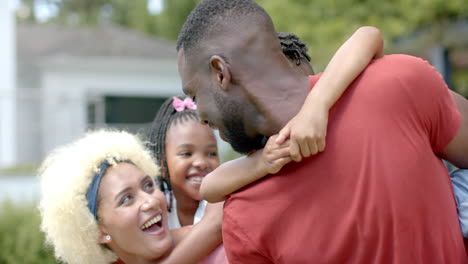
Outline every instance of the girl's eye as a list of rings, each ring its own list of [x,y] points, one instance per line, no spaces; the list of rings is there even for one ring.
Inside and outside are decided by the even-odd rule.
[[[183,152],[178,154],[180,155],[178,156],[189,157],[191,156],[191,153],[189,152]]]
[[[208,155],[210,157],[214,157],[218,156],[217,152],[209,152]]]

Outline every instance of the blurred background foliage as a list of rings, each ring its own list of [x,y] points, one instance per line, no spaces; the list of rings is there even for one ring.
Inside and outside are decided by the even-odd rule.
[[[0,263],[11,264],[40,264],[57,263],[50,248],[46,248],[44,244],[44,235],[39,231],[40,219],[39,212],[32,203],[24,204],[19,204],[8,201],[4,201],[0,206]]]
[[[444,23],[448,20],[463,18],[468,20],[468,5],[465,0],[402,0],[386,1],[364,0],[256,0],[260,5],[264,7],[273,19],[278,31],[291,32],[297,34],[309,45],[314,65],[317,69],[322,70],[337,48],[359,27],[363,25],[372,25],[381,29],[386,41],[387,50],[391,50],[393,40],[410,34],[423,27]],[[113,23],[142,32],[172,40],[176,39],[184,20],[199,0],[39,0],[22,0],[23,6],[30,9],[26,16],[18,17],[23,21],[36,21],[33,5],[39,2],[56,10],[56,14],[45,22],[52,23],[92,26],[104,23]],[[163,7],[162,11],[157,13],[152,12],[147,8],[150,1],[160,1]]]
[[[322,70],[326,64],[336,50],[359,26],[367,25],[378,26],[385,38],[386,51],[392,50],[392,44],[394,40],[411,34],[421,28],[431,25],[437,25],[451,19],[468,18],[468,6],[465,0],[402,0],[386,1],[364,0],[289,0],[286,8],[284,0],[257,0],[270,13],[278,30],[298,34],[309,46],[309,51],[315,65]]]

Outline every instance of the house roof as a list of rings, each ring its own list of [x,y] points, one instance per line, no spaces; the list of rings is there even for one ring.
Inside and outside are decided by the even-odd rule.
[[[176,59],[177,55],[174,43],[117,26],[113,25],[108,25],[93,27],[77,27],[49,24],[17,24],[17,51],[18,59],[23,61],[28,60],[32,60],[43,57],[58,57],[62,56],[71,57],[108,57],[154,59]]]

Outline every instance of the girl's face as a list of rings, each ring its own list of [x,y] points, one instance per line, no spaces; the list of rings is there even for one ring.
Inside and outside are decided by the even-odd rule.
[[[157,259],[169,253],[173,245],[173,241],[168,227],[166,202],[165,197],[159,189],[155,187],[154,181],[141,170],[135,166],[125,162],[121,162],[114,166],[109,167],[102,178],[99,191],[99,227],[102,233],[99,239],[100,243],[106,243],[105,236],[110,234],[111,240],[108,244],[113,251],[123,259],[130,258]]]
[[[219,166],[219,162],[216,138],[213,132],[208,126],[200,124],[198,121],[191,120],[172,125],[168,130],[166,138],[166,157],[171,184],[175,194],[184,195],[194,200],[201,200],[199,189],[203,178],[214,169]]]

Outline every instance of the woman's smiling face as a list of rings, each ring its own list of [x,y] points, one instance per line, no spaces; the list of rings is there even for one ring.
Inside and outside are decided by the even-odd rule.
[[[167,210],[165,197],[159,189],[155,187],[153,179],[147,175],[141,170],[134,165],[126,162],[122,162],[108,168],[104,175],[99,188],[99,202],[98,206],[99,226],[102,233],[99,239],[100,243],[105,243],[118,255],[123,259],[130,258],[157,259],[166,255],[172,250],[173,242],[168,226],[167,219]],[[103,239],[107,235],[111,236],[110,242]]]

